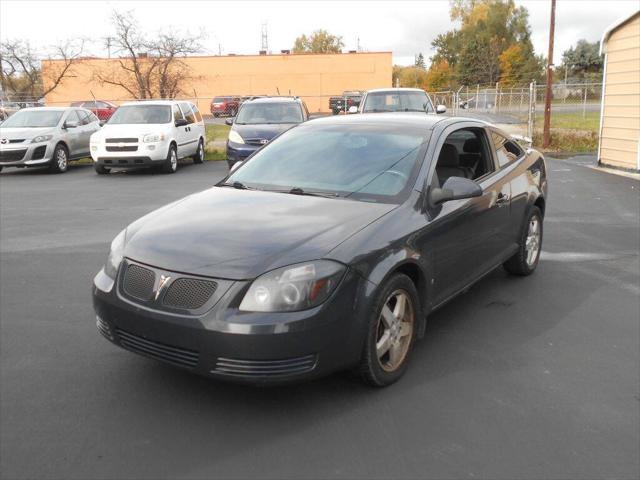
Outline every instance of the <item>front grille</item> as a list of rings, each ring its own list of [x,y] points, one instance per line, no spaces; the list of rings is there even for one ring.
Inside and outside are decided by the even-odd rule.
[[[144,300],[149,300],[152,298],[155,281],[155,274],[152,270],[136,265],[130,264],[125,272],[123,290],[129,295],[136,298]]]
[[[313,354],[305,356],[279,360],[245,360],[220,357],[217,360],[214,369],[212,373],[244,377],[277,377],[304,373],[314,369],[317,362],[317,356]]]
[[[23,159],[27,149],[21,149],[17,150],[8,150],[0,151],[0,162],[5,162],[18,161]]]
[[[119,158],[115,157],[99,157],[97,161],[110,165],[143,165],[147,162],[150,162],[150,158],[143,156],[130,156],[128,157]]]
[[[132,145],[134,146],[106,146],[106,151],[113,152],[131,152],[139,150],[137,145]]]
[[[199,352],[190,350],[153,341],[123,330],[116,328],[116,332],[122,346],[137,353],[141,354],[176,365],[189,368],[193,368],[198,364],[199,358]]]
[[[211,281],[202,280],[191,278],[179,278],[170,285],[163,299],[163,304],[170,307],[190,309],[196,309],[202,307],[209,299],[216,289],[218,283]]]
[[[10,139],[9,142],[10,144],[21,143],[25,141],[25,139]]]
[[[43,146],[39,146],[33,151],[31,159],[34,160],[40,159],[44,158],[44,157],[46,150],[46,145],[41,145]]]
[[[136,143],[138,142],[138,138],[128,137],[126,138],[108,138],[104,141],[107,143]]]
[[[262,146],[266,144],[267,143],[262,143],[266,140],[264,139],[256,138],[253,138],[249,139],[245,139],[245,143],[251,145],[258,146]]]

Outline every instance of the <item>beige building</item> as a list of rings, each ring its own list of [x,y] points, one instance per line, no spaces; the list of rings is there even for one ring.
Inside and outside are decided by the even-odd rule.
[[[621,168],[640,171],[640,10],[630,16],[620,20],[609,27],[604,33],[601,44],[601,51],[604,55],[604,69],[598,159],[600,164]]]
[[[215,96],[228,95],[248,96],[259,95],[297,95],[303,98],[311,112],[328,111],[329,96],[339,95],[346,90],[363,90],[392,86],[392,52],[363,52],[361,53],[241,55],[187,57],[184,61],[190,69],[191,79],[185,87],[185,98],[195,99],[201,111],[208,113],[211,99]],[[118,103],[132,99],[131,95],[120,87],[97,81],[95,71],[113,71],[119,68],[119,59],[85,59],[75,65],[73,75],[65,78],[60,86],[46,96],[46,105],[67,105],[73,101],[96,99]],[[58,60],[43,61],[43,78],[48,79],[47,71],[61,68]]]

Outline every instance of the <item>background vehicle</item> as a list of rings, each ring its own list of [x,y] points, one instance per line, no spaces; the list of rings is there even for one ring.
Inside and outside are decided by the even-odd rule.
[[[439,106],[435,110],[431,100],[427,93],[423,90],[415,88],[392,88],[388,89],[380,89],[370,90],[366,92],[361,102],[360,107],[356,110],[352,106],[349,113],[370,113],[393,112],[414,112],[437,113],[444,113],[447,109],[443,106]]]
[[[203,119],[195,104],[184,101],[150,101],[148,102],[130,102],[119,107],[100,131],[91,137],[91,156],[94,161],[94,168],[98,174],[106,174],[113,168],[157,167],[167,173],[174,173],[178,167],[178,159],[192,157],[195,163],[202,163],[204,159],[205,128]]]
[[[225,115],[233,117],[237,114],[239,107],[241,103],[241,97],[237,96],[217,96],[212,100],[210,108],[211,113],[215,118],[221,115]]]
[[[89,141],[92,134],[100,129],[99,119],[91,112],[84,109],[68,107],[37,107],[20,109],[0,125],[0,170],[5,167],[35,167],[48,165],[53,172],[61,173],[67,170],[69,161],[89,156]]]
[[[81,107],[91,111],[101,120],[105,121],[109,119],[113,113],[117,109],[117,105],[111,103],[106,101],[94,100],[87,101],[82,101],[74,102],[70,105],[76,107]]]
[[[329,107],[334,116],[342,112],[348,112],[350,107],[359,107],[363,96],[363,92],[359,91],[344,91],[342,96],[336,97],[331,97],[329,100]]]
[[[386,387],[405,373],[415,340],[425,334],[426,316],[501,264],[513,275],[530,275],[536,268],[540,253],[547,186],[545,161],[536,150],[524,151],[503,132],[481,121],[412,114],[382,114],[327,117],[293,127],[254,155],[216,186],[160,209],[129,226],[114,239],[108,261],[94,279],[94,303],[100,332],[114,344],[204,375],[250,383],[282,382],[320,376],[339,369],[357,368],[368,384]],[[187,285],[199,294],[181,295]]]
[[[242,161],[250,155],[265,145],[276,136],[299,123],[306,121],[309,117],[309,113],[305,103],[297,97],[261,97],[243,103],[237,116],[233,119],[227,119],[226,124],[232,125],[226,145],[227,161],[230,169],[237,161]]]

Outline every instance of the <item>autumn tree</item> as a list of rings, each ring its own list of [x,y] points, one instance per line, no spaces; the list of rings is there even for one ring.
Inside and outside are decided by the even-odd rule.
[[[164,98],[173,98],[182,93],[186,83],[193,79],[190,68],[184,60],[186,56],[197,53],[201,50],[198,36],[176,32],[160,32],[152,38],[147,38],[142,34],[136,21],[130,12],[123,13],[115,11],[112,18],[115,31],[113,42],[116,54],[120,56],[107,67],[97,69],[94,73],[94,78],[100,83],[118,86],[129,95],[137,99]]]
[[[313,32],[311,35],[307,36],[303,34],[297,38],[294,43],[293,50],[294,53],[340,53],[344,45],[342,38],[343,37],[331,35],[327,30],[320,29]]]
[[[435,91],[449,89],[453,88],[452,69],[447,60],[441,60],[432,64],[427,72],[427,75],[425,81],[425,89],[431,91]]]
[[[0,86],[5,95],[9,94],[18,99],[38,99],[53,91],[68,77],[74,75],[74,66],[84,53],[84,39],[70,40],[57,44],[47,52],[41,53],[35,50],[27,40],[14,39],[3,41],[0,46]],[[47,59],[57,61],[51,63],[43,74],[42,61]]]

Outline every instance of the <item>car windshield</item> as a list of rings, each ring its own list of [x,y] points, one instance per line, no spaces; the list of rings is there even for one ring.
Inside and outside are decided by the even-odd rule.
[[[363,112],[367,113],[376,112],[433,112],[433,108],[429,99],[425,92],[405,91],[399,91],[395,92],[374,92],[367,94],[364,107]]]
[[[237,116],[235,123],[240,124],[276,124],[299,123],[303,121],[302,112],[298,104],[293,102],[283,103],[244,103]]]
[[[231,100],[231,97],[216,97],[213,99],[213,103],[222,103],[227,102]]]
[[[163,124],[171,122],[171,107],[168,105],[131,105],[118,108],[107,123],[110,124]]]
[[[15,113],[2,123],[2,128],[15,127],[25,127],[29,128],[48,127],[55,127],[59,123],[64,111],[59,110],[38,110],[26,111],[22,110]]]
[[[364,201],[391,203],[400,203],[411,188],[429,136],[429,131],[403,126],[395,130],[389,124],[325,125],[309,123],[300,125],[286,132],[258,152],[225,180],[224,184],[250,188],[290,192],[293,188],[299,193],[322,193]]]

